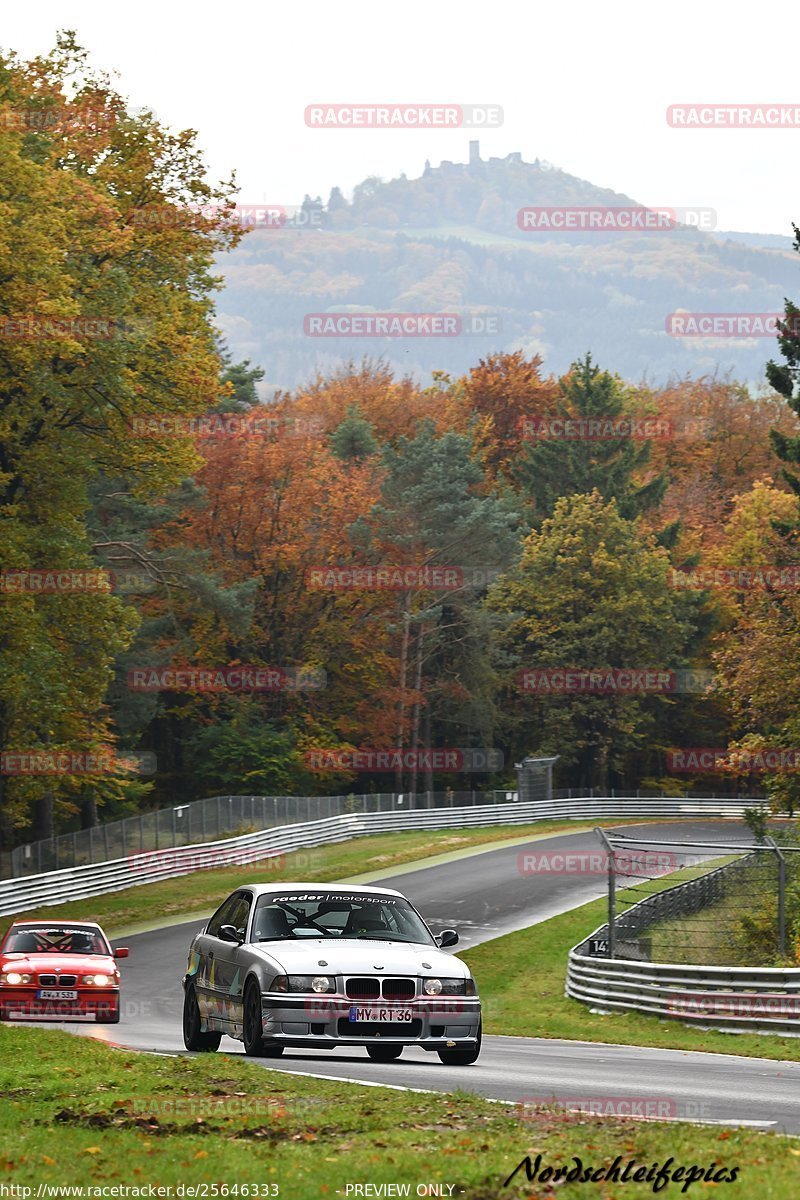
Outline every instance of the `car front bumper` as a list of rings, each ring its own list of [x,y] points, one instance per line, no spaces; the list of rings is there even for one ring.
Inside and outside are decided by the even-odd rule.
[[[432,1050],[474,1045],[478,1038],[481,1015],[480,1000],[476,997],[433,997],[402,1002],[358,1001],[342,997],[274,996],[262,995],[262,1025],[264,1038],[275,1044],[323,1048],[393,1044],[415,1045]],[[411,1021],[364,1021],[352,1019],[354,1009],[404,1010],[411,1013]]]
[[[23,987],[5,987],[0,990],[0,1016],[4,1019],[46,1019],[55,1021],[93,1017],[97,1020],[102,1020],[115,1011],[119,1004],[120,988],[77,989],[77,998],[68,1000],[58,1000],[36,997],[37,988]]]

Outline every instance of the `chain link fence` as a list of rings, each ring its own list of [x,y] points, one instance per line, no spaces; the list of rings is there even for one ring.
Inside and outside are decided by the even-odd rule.
[[[204,843],[280,826],[318,820],[351,813],[356,814],[505,803],[508,795],[516,799],[516,793],[448,790],[411,794],[378,793],[362,795],[297,797],[219,796],[126,818],[21,846],[5,854],[0,867],[0,878],[14,878],[93,863],[123,858],[131,854]]]
[[[608,851],[608,891],[609,921],[587,941],[585,953],[619,959],[661,963],[746,967],[765,966],[794,961],[797,948],[794,943],[800,932],[800,846],[778,845],[769,837],[764,843],[739,848],[727,844],[704,847],[732,859],[717,867],[699,866],[700,875],[665,889],[655,876],[690,864],[682,853],[697,844],[671,842],[669,851],[651,852],[650,862],[640,851],[637,859],[632,840],[621,846],[613,836],[597,830]]]

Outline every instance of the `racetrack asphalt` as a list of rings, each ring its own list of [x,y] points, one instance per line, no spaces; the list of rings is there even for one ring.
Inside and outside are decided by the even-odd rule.
[[[492,1098],[524,1104],[557,1102],[573,1107],[628,1101],[634,1112],[662,1118],[745,1124],[800,1135],[800,1063],[599,1043],[487,1035],[479,1061],[471,1067],[445,1067],[435,1055],[412,1047],[388,1065],[371,1062],[362,1048],[327,1051],[287,1050],[281,1058],[260,1060],[270,1069],[442,1092],[462,1088]],[[462,937],[454,952],[548,918],[606,893],[604,874],[521,873],[518,867],[519,855],[527,852],[524,844],[499,848],[485,847],[449,862],[416,870],[406,868],[393,878],[381,871],[380,886],[395,887],[409,897],[435,931],[454,926]],[[190,939],[204,922],[193,920],[115,940],[131,947],[131,957],[123,963],[123,1018],[118,1026],[70,1023],[61,1027],[128,1047],[165,1053],[184,1053],[181,1033],[182,981]],[[750,844],[749,830],[738,821],[671,821],[635,826],[625,823],[624,834],[672,843],[683,840]],[[584,831],[537,838],[527,849],[538,854],[597,854],[601,846],[595,834]],[[244,1053],[240,1042],[224,1037],[220,1048],[230,1054]],[[712,851],[685,851],[694,860]],[[222,897],[210,901],[209,914]]]

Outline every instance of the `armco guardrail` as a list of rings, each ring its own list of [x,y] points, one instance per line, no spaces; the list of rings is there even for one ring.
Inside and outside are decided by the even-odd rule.
[[[218,866],[254,863],[287,852],[343,841],[363,835],[398,830],[459,828],[506,824],[526,824],[544,820],[595,820],[602,817],[632,818],[665,817],[689,819],[700,816],[740,818],[745,809],[764,802],[744,799],[730,800],[698,798],[626,797],[577,798],[435,809],[409,809],[397,807],[394,811],[340,815],[322,820],[284,825],[220,841],[134,854],[108,862],[89,864],[22,878],[0,881],[0,916],[85,898]]]
[[[608,946],[609,925],[602,925],[569,952],[565,994],[602,1011],[635,1011],[692,1024],[738,1032],[748,1030],[800,1034],[800,967],[776,968],[746,967],[650,962],[636,957],[636,938],[659,916],[669,916],[673,908],[690,911],[705,903],[713,903],[723,892],[727,877],[749,869],[758,856],[751,852],[744,857],[640,901],[614,922],[618,957],[587,953],[593,944]],[[618,956],[625,945],[631,957]]]
[[[800,1034],[800,968],[761,968],[696,966],[593,957],[581,952],[582,943],[569,953],[566,994],[598,1010],[636,1011],[708,1027],[723,1028],[735,1032],[747,1030]]]

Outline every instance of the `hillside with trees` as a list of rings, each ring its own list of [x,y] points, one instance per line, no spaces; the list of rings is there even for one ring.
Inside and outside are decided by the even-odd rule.
[[[711,233],[677,222],[673,229],[630,232],[520,230],[517,214],[525,207],[570,206],[634,207],[637,200],[578,178],[537,159],[529,164],[513,153],[505,158],[427,166],[420,178],[383,181],[372,176],[356,187],[350,201],[335,186],[327,199],[307,196],[296,214],[274,228],[254,224],[248,237],[220,265],[226,284],[219,303],[220,322],[235,355],[265,364],[264,398],[274,389],[300,386],[368,353],[424,384],[437,369],[460,375],[487,354],[520,350],[529,357],[539,353],[553,370],[565,372],[575,355],[575,342],[610,362],[627,379],[664,385],[674,376],[727,374],[751,384],[762,379],[767,338],[675,337],[666,332],[666,320],[673,311],[779,313],[796,277],[789,239]],[[478,319],[476,331],[455,338],[314,338],[304,333],[305,314],[341,310],[391,312],[449,312]],[[241,214],[244,223],[259,220],[253,212]]]

